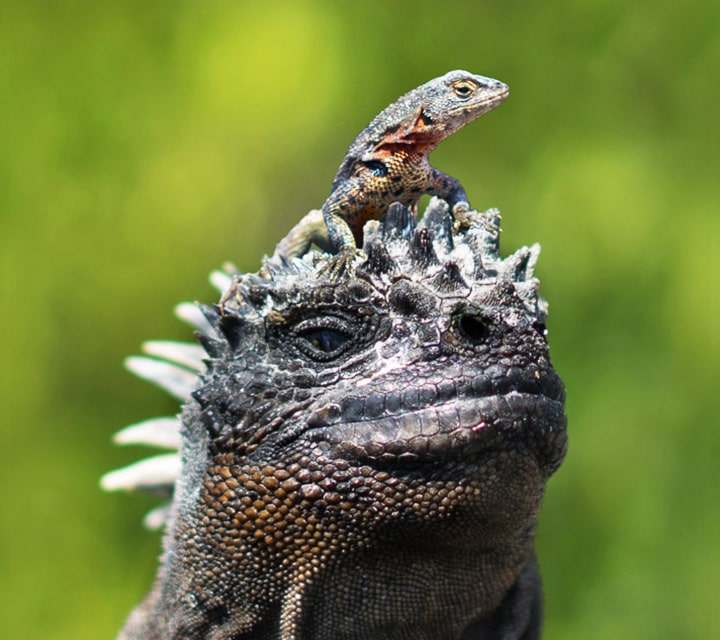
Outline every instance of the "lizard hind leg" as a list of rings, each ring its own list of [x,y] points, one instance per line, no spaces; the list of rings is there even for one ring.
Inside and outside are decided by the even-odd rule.
[[[355,206],[353,193],[343,193],[350,188],[346,184],[343,188],[332,194],[323,205],[322,212],[330,243],[333,249],[338,252],[346,248],[356,248],[362,239],[362,209]]]
[[[348,216],[347,204],[343,202],[342,194],[337,194],[341,197],[331,195],[323,206],[322,213],[327,232],[329,243],[336,254],[328,259],[327,263],[320,269],[319,275],[332,280],[342,277],[346,273],[358,254],[357,241],[358,236],[362,239],[362,229],[358,213]]]
[[[317,245],[322,251],[330,251],[332,247],[322,210],[310,210],[288,233],[276,246],[273,256],[273,260],[284,258],[302,257],[308,252],[313,244]]]

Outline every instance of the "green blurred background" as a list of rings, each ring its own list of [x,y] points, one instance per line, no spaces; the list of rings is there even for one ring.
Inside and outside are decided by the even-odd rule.
[[[432,156],[434,165],[462,180],[475,206],[503,209],[503,251],[538,240],[544,248],[538,271],[551,306],[550,337],[554,360],[567,384],[571,452],[550,483],[539,529],[538,548],[546,586],[546,638],[720,638],[719,361],[719,203],[720,3],[707,1],[463,2],[454,1],[257,3],[206,1],[49,2],[5,0],[0,8],[0,262],[2,278],[2,366],[0,604],[3,638],[109,639],[148,587],[154,574],[160,536],[141,529],[140,518],[156,502],[147,496],[101,494],[98,476],[148,452],[113,448],[110,434],[127,423],[176,411],[172,400],[123,371],[122,360],[149,338],[187,339],[190,331],[171,316],[176,301],[217,299],[206,274],[227,259],[249,271],[300,216],[323,202],[345,149],[372,116],[406,90],[456,67],[500,78],[513,88],[505,105],[451,138]]]

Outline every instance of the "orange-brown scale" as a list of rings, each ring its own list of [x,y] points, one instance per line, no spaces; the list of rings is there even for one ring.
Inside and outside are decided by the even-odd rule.
[[[431,190],[433,186],[433,172],[428,160],[429,155],[435,145],[413,144],[385,144],[381,143],[372,155],[375,160],[382,162],[387,171],[387,175],[375,175],[372,170],[362,164],[358,164],[352,177],[332,194],[325,206],[332,212],[339,211],[341,216],[349,226],[358,245],[362,243],[363,227],[367,221],[382,219],[390,203],[397,201],[414,209],[421,195]]]
[[[215,559],[205,577],[209,591],[220,574],[255,567],[269,575],[269,592],[280,595],[289,582],[307,584],[313,576],[344,554],[364,547],[369,541],[367,532],[386,522],[411,519],[414,527],[425,522],[433,524],[435,534],[463,535],[465,514],[477,512],[463,510],[464,506],[482,500],[484,492],[474,480],[414,482],[409,478],[398,478],[383,470],[365,466],[353,466],[342,460],[323,465],[297,454],[282,469],[271,465],[227,464],[227,457],[210,467],[203,486],[201,498],[204,505],[197,530],[186,531],[188,562],[201,562],[214,549]],[[484,476],[500,486],[508,481],[501,463],[494,475],[489,468],[484,468]],[[437,529],[437,521],[445,521],[447,526]],[[459,514],[460,522],[452,517]]]

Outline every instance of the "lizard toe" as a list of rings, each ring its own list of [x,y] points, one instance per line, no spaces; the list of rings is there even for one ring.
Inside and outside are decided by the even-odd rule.
[[[466,230],[476,223],[478,215],[478,211],[471,209],[468,201],[460,201],[453,205],[452,210],[454,221],[454,228],[455,232]]]
[[[335,280],[340,279],[348,273],[352,264],[361,253],[356,247],[343,247],[339,253],[327,259],[327,262],[320,268],[318,273],[320,276],[329,280]]]

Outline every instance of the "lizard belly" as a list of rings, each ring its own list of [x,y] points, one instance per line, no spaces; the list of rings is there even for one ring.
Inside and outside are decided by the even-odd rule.
[[[349,210],[346,215],[345,220],[351,229],[355,238],[355,241],[358,246],[362,246],[363,236],[363,229],[366,222],[370,220],[381,220],[385,213],[382,207],[376,203],[370,202],[359,208]]]

